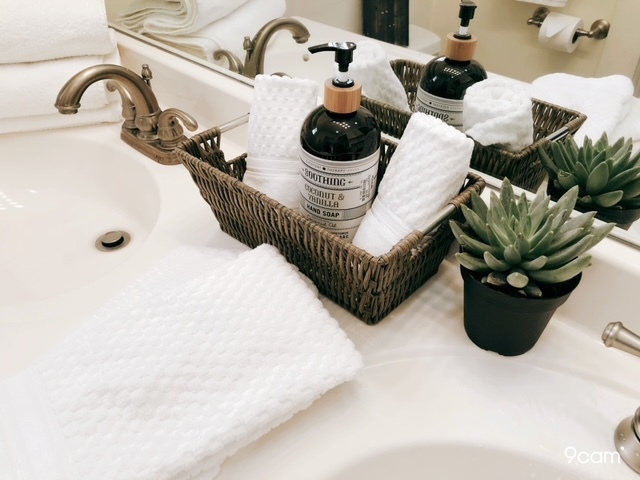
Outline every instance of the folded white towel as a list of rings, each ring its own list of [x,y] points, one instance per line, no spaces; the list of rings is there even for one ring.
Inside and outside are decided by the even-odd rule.
[[[533,97],[570,109],[578,111],[586,115],[587,119],[573,137],[580,145],[586,136],[596,140],[605,132],[611,136],[615,128],[628,113],[633,95],[633,83],[628,77],[621,75],[614,75],[596,78],[590,78],[561,73],[555,73],[542,76],[534,80],[531,85],[531,93]]]
[[[611,141],[622,137],[632,139],[634,143],[634,151],[640,150],[640,98],[632,97],[629,110],[627,114],[618,124],[614,129],[611,135]]]
[[[305,118],[318,104],[319,85],[313,80],[265,75],[257,75],[255,80],[248,124],[247,153],[247,169],[243,179],[246,184],[265,194],[289,208],[297,209],[300,200],[299,191],[299,159],[300,131]]]
[[[243,47],[244,36],[248,36],[252,38],[260,29],[267,22],[284,14],[286,7],[286,0],[248,0],[246,3],[224,17],[192,33],[183,35],[167,34],[149,34],[150,37],[155,38],[165,43],[192,55],[226,67],[228,64],[227,60],[214,60],[214,51],[221,49],[229,50],[244,62],[246,53]]]
[[[214,22],[226,16],[244,4],[248,0],[135,0],[129,4],[128,8],[121,15],[119,20],[124,26],[140,33],[181,35],[193,33]]]
[[[463,132],[484,146],[495,145],[501,148],[512,151],[519,151],[533,143],[534,128],[533,124],[532,101],[527,86],[507,79],[497,78],[492,78],[476,83],[467,89],[463,101]]]
[[[113,122],[121,120],[120,107],[120,99],[117,93],[107,92],[103,81],[97,82],[90,86],[83,95],[81,101],[82,107],[77,115],[65,116],[59,114],[54,104],[60,89],[74,74],[85,68],[101,63],[120,64],[119,50],[113,49],[110,54],[103,56],[79,56],[39,62],[0,65],[0,129],[0,133],[4,133],[28,130],[57,128],[68,126],[85,125],[90,123]],[[30,124],[31,117],[35,123]]]
[[[400,80],[392,70],[389,57],[380,44],[372,40],[364,40],[358,42],[349,71],[352,77],[362,82],[363,94],[370,98],[393,106],[404,111],[410,111],[407,94]]]
[[[387,253],[411,231],[424,229],[434,217],[460,190],[468,173],[474,142],[466,135],[433,116],[418,112],[412,115],[402,136],[378,189],[378,194],[371,208],[365,216],[354,237],[353,244],[376,256]]]
[[[32,62],[81,55],[105,55],[112,51],[115,46],[115,39],[108,26],[104,0],[41,0],[17,1],[6,0],[1,2],[0,29],[0,64],[9,63]]]
[[[306,407],[328,390],[355,377],[363,361],[346,335],[292,266],[271,246],[264,245],[230,260],[212,261],[215,251],[179,249],[107,304],[61,344],[29,369],[0,384],[0,478],[30,480],[114,480],[180,480],[215,477],[224,459]],[[199,268],[198,264],[210,266],[209,271]],[[192,269],[201,274],[192,277]]]

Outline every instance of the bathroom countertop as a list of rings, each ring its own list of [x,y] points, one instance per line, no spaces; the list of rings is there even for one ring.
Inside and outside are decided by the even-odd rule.
[[[593,266],[585,272],[580,286],[555,315],[535,348],[519,357],[503,357],[477,348],[465,335],[462,320],[463,296],[459,268],[452,253],[442,262],[439,272],[376,326],[368,326],[326,298],[321,299],[363,356],[364,367],[354,380],[331,390],[306,409],[251,444],[245,446],[224,462],[218,480],[245,478],[313,480],[344,479],[347,470],[400,450],[440,447],[454,451],[464,445],[482,449],[496,448],[535,462],[560,464],[573,477],[621,480],[638,478],[621,462],[576,462],[576,453],[592,454],[613,452],[613,432],[619,421],[640,407],[640,359],[603,346],[599,336],[608,322],[618,320],[640,333],[640,297],[636,293],[640,272],[640,251],[608,238],[595,247]],[[242,250],[249,248],[223,233],[184,170],[175,185],[189,186],[190,191],[170,188],[175,199],[186,197],[187,214],[172,203],[164,204],[161,234],[152,248],[142,249],[105,278],[39,306],[32,322],[16,322],[15,310],[0,308],[0,380],[20,371],[63,338],[98,307],[174,247],[184,244]],[[149,58],[153,59],[154,87],[160,99],[195,115],[204,126],[216,125],[246,112],[250,101],[250,88],[220,85],[228,81],[213,73],[195,72],[202,94],[197,100],[184,92],[194,92],[175,71],[189,72],[188,62],[162,55],[127,38],[120,38],[124,63],[133,66]],[[224,135],[223,146],[229,159],[241,152],[242,128]],[[234,93],[221,99],[205,91],[206,85],[232,89]],[[395,459],[394,470],[399,476],[406,463]],[[414,471],[415,478],[426,478],[428,472]],[[55,321],[47,322],[47,312],[55,312]],[[159,173],[162,182],[169,182],[168,173]],[[171,88],[178,81],[181,89]],[[167,171],[153,166],[150,170]]]

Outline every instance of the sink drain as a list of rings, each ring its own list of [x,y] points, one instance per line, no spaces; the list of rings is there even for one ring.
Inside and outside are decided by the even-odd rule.
[[[118,230],[108,232],[100,236],[96,239],[95,244],[96,248],[101,251],[112,251],[120,249],[124,247],[129,243],[131,239],[131,235],[124,231]]]

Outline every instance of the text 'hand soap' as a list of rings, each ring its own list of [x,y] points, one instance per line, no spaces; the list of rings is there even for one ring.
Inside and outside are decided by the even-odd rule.
[[[301,212],[328,230],[345,239],[352,240],[359,225],[373,200],[377,182],[377,173],[381,149],[381,135],[378,123],[372,113],[360,105],[362,85],[349,77],[348,70],[357,44],[350,42],[335,42],[308,48],[311,53],[329,51],[334,52],[339,71],[337,76],[326,81],[324,92],[324,105],[319,106],[308,115],[303,124],[300,137]]]

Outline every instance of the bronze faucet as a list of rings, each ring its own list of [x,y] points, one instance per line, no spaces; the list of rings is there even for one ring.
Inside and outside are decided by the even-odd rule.
[[[82,95],[90,85],[98,81],[107,80],[107,88],[112,91],[117,90],[121,95],[124,121],[121,131],[121,139],[137,150],[161,164],[172,165],[180,163],[173,151],[178,144],[186,138],[178,121],[179,118],[188,129],[193,131],[198,127],[195,119],[181,110],[172,108],[162,111],[148,81],[151,74],[147,65],[143,65],[143,78],[123,66],[108,64],[102,64],[89,67],[79,72],[69,79],[59,92],[55,105],[61,114],[74,114],[78,112]]]
[[[230,70],[241,74],[253,79],[256,75],[264,73],[264,63],[266,50],[270,39],[277,31],[285,29],[292,33],[295,42],[301,44],[307,42],[310,36],[308,29],[299,21],[293,18],[287,17],[280,17],[266,23],[256,34],[252,40],[248,35],[244,37],[243,47],[246,52],[244,65],[236,55],[227,50],[218,50],[213,54],[216,60],[227,58]]]

